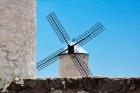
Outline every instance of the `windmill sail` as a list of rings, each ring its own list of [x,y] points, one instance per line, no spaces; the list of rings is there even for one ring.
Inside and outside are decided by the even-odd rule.
[[[61,42],[62,43],[67,43],[68,45],[68,42],[70,39],[69,35],[67,33],[59,20],[54,12],[50,13],[47,17],[47,19],[51,25],[53,29],[57,35],[59,39]]]
[[[44,69],[46,67],[59,59],[59,55],[65,51],[67,51],[62,48],[58,50],[52,54],[45,58],[39,62],[38,62],[36,66],[38,70]]]
[[[74,64],[79,72],[81,73],[79,74],[83,77],[88,75],[82,71],[84,71],[84,69],[80,66],[79,61],[78,59],[78,62],[76,57],[71,55],[72,57],[72,61],[73,59]]]
[[[81,56],[81,55],[76,54],[72,54],[71,57],[76,67],[80,73],[82,77],[86,77],[93,76],[90,70],[85,62]]]
[[[74,38],[74,42],[77,42],[72,46],[79,45],[83,45],[95,37],[103,31],[105,30],[104,26],[99,22],[97,23],[87,31],[83,34],[75,39]]]
[[[85,70],[88,76],[93,76],[93,75],[88,66],[88,64],[86,64],[82,56],[80,55],[76,55],[78,59],[81,63],[81,64]]]

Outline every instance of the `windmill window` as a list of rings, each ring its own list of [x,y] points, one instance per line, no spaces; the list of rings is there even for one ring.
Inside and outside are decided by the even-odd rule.
[[[85,58],[85,56],[82,57]]]

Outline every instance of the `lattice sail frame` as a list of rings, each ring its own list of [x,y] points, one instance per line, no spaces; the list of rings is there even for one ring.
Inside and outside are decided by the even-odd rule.
[[[80,54],[69,54],[71,57],[77,69],[80,73],[82,77],[90,77],[88,76],[92,77],[93,75],[89,68],[88,69],[88,64],[86,64],[83,58]],[[77,49],[74,50],[77,51]]]
[[[68,42],[70,39],[69,35],[67,33],[59,20],[54,12],[50,13],[47,17],[47,19],[51,25],[53,29],[57,35],[59,39],[61,42],[62,43],[67,43],[68,45]]]
[[[59,55],[65,51],[67,51],[62,48],[60,48],[60,49],[50,55],[37,63],[36,66],[39,71],[42,69],[44,69],[46,67],[59,59]]]
[[[89,41],[94,38],[98,35],[103,31],[105,30],[105,29],[101,22],[98,22],[87,31],[78,37],[74,39],[75,45],[74,43],[74,47],[76,45],[80,45],[81,46],[88,42]]]

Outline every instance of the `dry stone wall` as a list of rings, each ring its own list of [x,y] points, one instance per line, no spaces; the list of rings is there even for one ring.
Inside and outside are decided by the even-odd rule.
[[[36,11],[36,0],[0,0],[0,88],[2,87],[16,78],[33,78],[35,77],[35,73],[34,69],[35,65],[35,35]]]
[[[7,89],[8,89],[8,93],[140,93],[140,78],[104,78],[95,77],[91,78],[65,78],[43,79],[34,79],[36,80],[30,79],[26,79],[17,81],[13,81],[9,86]]]

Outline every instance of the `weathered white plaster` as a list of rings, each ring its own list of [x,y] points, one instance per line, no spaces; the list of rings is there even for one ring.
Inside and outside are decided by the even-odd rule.
[[[0,80],[2,81],[2,85],[3,87],[14,79],[17,78],[34,78],[35,76],[35,38],[36,14],[36,0],[0,0]]]
[[[61,77],[70,77],[74,78],[75,77],[80,77],[78,78],[82,77],[80,73],[76,67],[73,60],[72,55],[67,53],[65,53],[61,55],[60,58],[60,64],[59,68],[60,66],[59,70],[60,74],[59,72],[60,76]],[[84,53],[76,53],[76,55],[80,55],[83,59],[86,65],[88,65],[88,61],[89,55]]]

